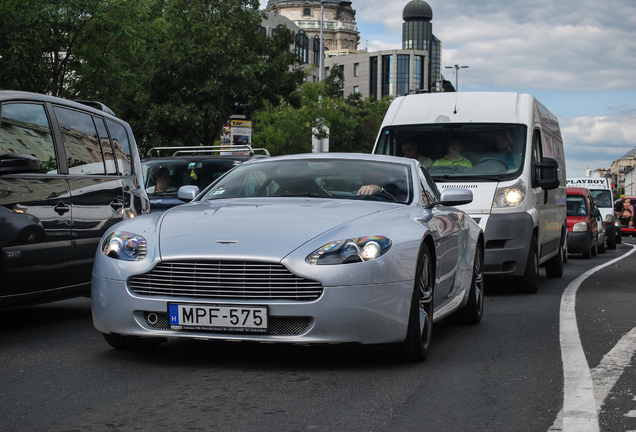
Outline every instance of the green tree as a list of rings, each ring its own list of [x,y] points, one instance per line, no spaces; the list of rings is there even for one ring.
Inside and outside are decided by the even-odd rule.
[[[274,106],[287,99],[304,78],[297,57],[290,49],[293,39],[291,31],[278,31],[272,39],[261,30],[263,15],[256,0],[1,0],[0,8],[0,88],[32,91],[76,99],[100,100],[131,124],[143,153],[150,146],[212,144],[219,135],[223,124],[238,107]]]
[[[267,148],[270,153],[274,155],[311,152],[312,130],[321,131],[323,125],[329,128],[330,152],[355,152],[370,153],[385,113],[391,101],[388,97],[378,100],[372,97],[364,99],[358,94],[353,94],[344,99],[339,94],[345,82],[340,68],[333,67],[328,77],[320,83],[306,83],[296,92],[295,99],[300,102],[297,106],[287,103],[276,106],[265,106],[254,116],[253,146]],[[327,138],[327,132],[316,133],[317,138]]]
[[[0,8],[0,88],[22,90],[49,94],[67,98],[102,99],[110,93],[118,90],[110,83],[117,75],[125,74],[125,64],[139,46],[155,0],[122,1],[112,0],[1,0]]]

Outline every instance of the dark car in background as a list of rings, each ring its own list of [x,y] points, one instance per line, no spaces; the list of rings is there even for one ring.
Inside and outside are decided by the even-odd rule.
[[[269,152],[265,149],[254,149],[248,145],[234,145],[230,146],[154,147],[148,153],[148,157],[141,162],[145,188],[150,200],[152,212],[161,212],[173,207],[185,203],[177,197],[178,190],[181,186],[194,185],[201,191],[222,175],[236,166],[250,159],[269,157]],[[167,156],[161,156],[167,152],[171,154]]]
[[[120,221],[149,212],[149,201],[144,188],[137,146],[130,126],[102,104],[95,102],[78,102],[34,93],[0,90],[0,309],[50,301],[90,294],[92,265],[99,241],[104,232]]]

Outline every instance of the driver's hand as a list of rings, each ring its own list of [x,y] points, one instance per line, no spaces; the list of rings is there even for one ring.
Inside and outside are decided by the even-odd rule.
[[[357,195],[357,196],[364,195],[372,195],[381,192],[382,188],[381,186],[377,185],[364,185],[358,190]]]

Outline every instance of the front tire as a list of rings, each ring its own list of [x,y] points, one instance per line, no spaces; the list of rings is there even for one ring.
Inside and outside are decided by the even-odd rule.
[[[519,291],[525,293],[538,293],[538,285],[539,259],[538,254],[537,239],[536,235],[533,235],[531,240],[528,257],[524,274],[519,281]]]
[[[423,361],[428,355],[432,338],[433,316],[433,293],[434,279],[433,266],[430,253],[428,247],[423,244],[417,269],[415,283],[412,296],[407,327],[407,335],[403,342],[387,346],[387,350],[391,356],[401,360],[416,362]]]
[[[454,324],[478,324],[481,320],[483,315],[484,301],[484,286],[483,263],[483,250],[481,244],[478,244],[475,256],[471,284],[469,288],[469,297],[466,305],[449,316],[445,318],[445,321]]]
[[[566,252],[562,242],[559,246],[559,250],[556,256],[552,258],[547,262],[545,267],[546,271],[546,275],[551,278],[558,278],[562,277],[564,269],[564,265]]]

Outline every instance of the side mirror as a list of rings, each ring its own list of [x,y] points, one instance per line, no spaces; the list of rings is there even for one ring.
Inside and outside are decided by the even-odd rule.
[[[601,217],[601,214],[598,208],[595,208],[592,213],[592,215],[594,218],[598,218]]]
[[[558,162],[554,159],[545,157],[542,162],[535,165],[535,169],[537,170],[536,181],[536,185],[544,190],[550,190],[558,188],[561,182],[558,179]]]
[[[40,163],[39,159],[29,154],[10,153],[0,155],[0,175],[5,174],[32,173],[40,171]]]
[[[439,203],[446,206],[454,206],[466,204],[473,202],[473,194],[471,190],[462,188],[449,188],[444,190],[441,194],[440,201]]]
[[[178,193],[178,197],[181,201],[188,202],[192,201],[199,193],[200,191],[198,187],[199,186],[188,185],[187,186],[183,186],[179,188]]]

